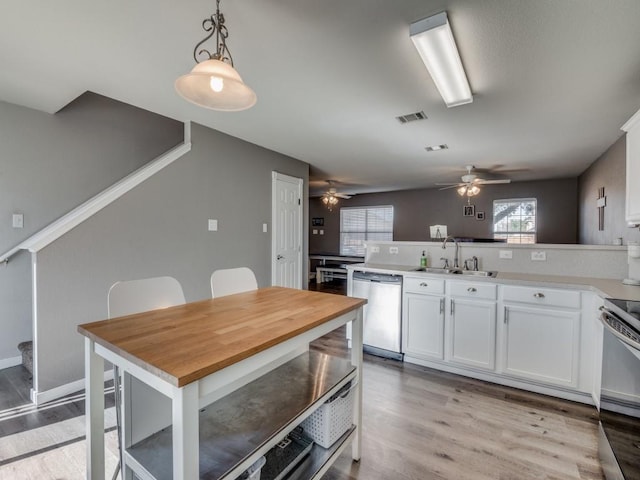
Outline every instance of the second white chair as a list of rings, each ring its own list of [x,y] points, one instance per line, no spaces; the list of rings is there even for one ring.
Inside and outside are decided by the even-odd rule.
[[[240,268],[224,269],[214,271],[211,277],[211,289],[213,298],[254,290],[258,288],[256,278],[252,270],[246,267],[238,267]]]
[[[181,285],[175,278],[166,276],[117,282],[110,288],[108,295],[108,317],[113,318],[178,305],[186,303]],[[139,411],[142,423],[146,422],[145,428],[149,430],[147,434],[139,431],[138,435],[143,436],[153,433],[165,425],[152,426],[158,420],[153,418],[158,411],[167,410],[167,403],[166,399],[138,380],[131,378],[131,408]],[[118,444],[120,452],[118,464],[112,478],[116,478],[120,469],[124,470],[123,448],[122,441],[121,382],[119,369],[114,365],[114,384],[118,438]],[[125,474],[120,478],[128,478]],[[136,405],[141,407],[136,409]]]

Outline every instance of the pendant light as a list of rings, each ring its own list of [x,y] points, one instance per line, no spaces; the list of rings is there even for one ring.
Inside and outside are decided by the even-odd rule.
[[[224,16],[220,11],[220,0],[216,0],[216,13],[207,18],[202,23],[202,27],[209,34],[195,46],[193,54],[196,64],[191,72],[178,78],[175,83],[176,92],[188,101],[202,107],[214,110],[225,111],[240,111],[252,107],[256,102],[256,95],[253,90],[244,83],[233,65],[233,60],[230,52],[226,44],[228,33]],[[215,35],[216,50],[213,54],[204,48],[200,49],[201,45]],[[197,58],[204,54],[208,57],[202,61]]]

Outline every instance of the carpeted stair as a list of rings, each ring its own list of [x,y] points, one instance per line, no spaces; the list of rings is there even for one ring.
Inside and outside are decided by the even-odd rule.
[[[25,368],[33,375],[33,341],[26,341],[28,342],[23,342],[18,345],[18,348],[22,355],[22,363]]]

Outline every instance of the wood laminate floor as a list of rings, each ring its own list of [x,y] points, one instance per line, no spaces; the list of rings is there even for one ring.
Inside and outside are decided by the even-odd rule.
[[[562,480],[576,479],[603,480],[597,456],[596,434],[597,430],[596,410],[592,407],[508,388],[408,364],[365,355],[362,460],[358,464],[351,461],[349,447],[325,476],[325,480],[453,480],[478,479],[518,480],[537,479]],[[28,401],[30,378],[22,366],[0,371],[0,480],[39,479],[72,480],[84,478],[85,460],[84,424],[84,399],[81,393],[36,409]],[[116,462],[116,450],[112,394],[107,396],[107,479],[111,478]],[[336,355],[348,356],[343,328],[341,329],[313,343],[312,348]]]

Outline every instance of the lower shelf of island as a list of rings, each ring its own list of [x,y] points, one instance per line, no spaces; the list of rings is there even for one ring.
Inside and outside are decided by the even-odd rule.
[[[347,383],[355,379],[357,372],[348,360],[313,351],[308,351],[206,407],[200,410],[199,433],[199,463],[200,479],[224,480],[233,480],[242,473],[245,468],[263,455],[317,408]],[[126,450],[126,462],[141,479],[170,480],[172,476],[172,428],[168,427],[139,442]],[[355,426],[348,431],[328,450],[315,445],[308,459],[298,469],[297,478],[310,480],[322,475],[344,448],[355,433]]]

